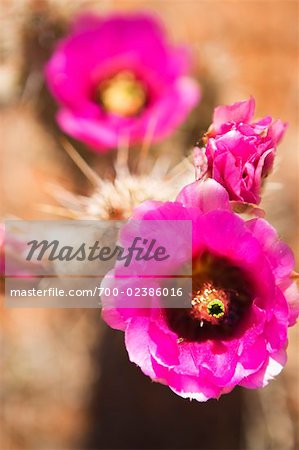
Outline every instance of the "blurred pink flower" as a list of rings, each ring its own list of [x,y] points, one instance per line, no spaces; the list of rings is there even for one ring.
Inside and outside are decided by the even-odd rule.
[[[277,145],[285,133],[287,125],[280,120],[272,121],[271,117],[266,117],[256,122],[252,122],[256,102],[252,98],[227,106],[220,106],[215,109],[212,124],[206,136],[207,141],[204,151],[206,159],[208,176],[213,178],[225,187],[229,194],[231,200],[258,204],[261,199],[260,194],[264,178],[268,176],[273,166]],[[203,158],[203,149],[195,148],[195,158]],[[199,180],[204,174],[202,168],[196,172]]]
[[[103,18],[92,15],[79,17],[70,34],[59,43],[46,67],[45,74],[49,89],[60,105],[57,120],[61,128],[68,134],[100,152],[105,151],[110,148],[116,148],[123,137],[129,138],[130,142],[141,142],[148,132],[156,140],[170,133],[183,122],[189,112],[199,99],[199,89],[194,80],[189,77],[189,54],[186,48],[170,45],[163,29],[157,20],[146,14],[125,15],[118,14]]]
[[[288,246],[279,239],[275,230],[263,219],[244,220],[230,210],[229,197],[225,189],[214,180],[193,182],[182,190],[175,202],[146,202],[136,209],[133,219],[152,220],[191,220],[193,227],[192,241],[193,257],[192,294],[189,301],[190,307],[182,309],[168,308],[103,308],[103,318],[111,327],[125,331],[125,341],[130,360],[135,363],[153,380],[167,385],[180,396],[203,401],[228,393],[237,385],[252,388],[263,387],[281,371],[286,362],[287,328],[294,323],[298,315],[299,298],[297,289],[290,278],[294,265],[293,255]],[[134,281],[127,278],[122,283],[132,286],[152,286],[156,279],[138,278]],[[114,285],[111,276],[106,279],[107,285]],[[118,276],[116,267],[114,274]]]

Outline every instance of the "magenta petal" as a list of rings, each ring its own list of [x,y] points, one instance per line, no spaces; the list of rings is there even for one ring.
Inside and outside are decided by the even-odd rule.
[[[272,121],[272,117],[271,116],[267,116],[253,123],[251,126],[256,134],[262,133],[265,130],[271,125]]]
[[[220,153],[215,156],[213,167],[213,178],[221,184],[226,188],[230,196],[230,200],[245,200],[240,197],[241,183],[241,169],[235,157],[231,153],[227,152],[228,153]]]
[[[257,240],[246,229],[244,225],[244,221],[236,215],[226,211],[212,211],[204,216],[201,221],[202,227],[202,232],[204,235],[204,240],[211,253],[242,261],[242,263],[255,264],[261,256],[261,249]]]
[[[271,354],[268,364],[265,371],[263,382],[266,384],[268,384],[270,380],[271,380],[279,374],[285,365],[287,360],[287,355],[285,350],[284,348],[280,350]]]
[[[192,345],[191,343],[189,349],[195,362],[198,366],[199,370],[201,376],[207,375],[213,384],[223,387],[229,383],[234,374],[238,360],[238,353],[237,351],[240,344],[236,339],[232,341],[213,341]]]
[[[150,343],[150,339],[148,334],[149,322],[149,318],[140,317],[132,318],[128,324],[125,335],[125,342],[126,346],[129,356],[130,361],[135,363],[141,368],[144,373],[153,379],[157,379],[154,369],[153,369],[151,356],[149,348]]]
[[[161,98],[156,100],[155,104],[151,107],[141,116],[140,125],[139,127],[135,126],[132,133],[133,140],[142,133],[145,135],[149,129],[153,129],[153,140],[154,142],[161,138],[166,136],[183,121],[190,111],[200,99],[200,92],[198,87],[194,80],[189,77],[182,77],[174,83],[171,89],[165,90],[164,94]]]
[[[287,279],[280,282],[279,286],[283,293],[287,301],[289,310],[289,314],[288,321],[289,321],[288,326],[293,326],[296,322],[299,315],[299,290],[296,281],[292,281],[291,279]]]
[[[255,341],[246,346],[242,353],[241,362],[242,366],[246,369],[256,369],[260,367],[264,362],[268,355],[266,344],[266,340],[264,336],[260,336],[255,339]]]
[[[151,322],[149,328],[150,348],[150,352],[159,363],[167,367],[171,367],[175,366],[179,364],[179,351],[177,341],[177,336],[167,328],[161,329],[155,322]]]
[[[101,284],[101,288],[107,288],[107,291],[110,292],[110,297],[103,294],[101,298],[102,304],[102,317],[104,321],[114,329],[125,330],[128,322],[133,318],[140,317],[149,317],[150,315],[151,309],[141,307],[137,305],[136,308],[132,306],[132,298],[126,289],[131,288],[142,288],[145,284],[144,279],[140,278],[136,278],[133,283],[131,278],[117,278],[117,270],[115,269],[107,274]],[[121,298],[113,296],[113,289],[116,288],[123,293]],[[154,286],[156,288],[157,286],[154,280],[147,280],[147,288]],[[131,306],[131,307],[124,307],[126,304]]]
[[[126,327],[126,323],[121,313],[121,311],[115,308],[103,308],[102,311],[102,319],[112,328],[119,330],[125,331]]]
[[[169,369],[158,364],[157,362],[153,361],[153,366],[157,377],[164,379],[169,386],[173,391],[179,395],[184,398],[196,399],[198,401],[206,401],[211,398],[218,398],[222,392],[222,388],[211,383],[208,378],[204,377],[197,377],[187,374],[182,374],[178,373],[173,369]]]
[[[108,124],[101,123],[96,119],[87,118],[81,117],[75,114],[70,110],[62,109],[57,113],[57,120],[63,131],[77,139],[86,142],[92,149],[97,149],[102,152],[106,152],[108,147],[117,147],[121,138],[121,133],[115,132],[115,129]]]
[[[293,252],[284,242],[280,240],[276,230],[264,219],[253,219],[246,222],[247,228],[251,230],[254,235],[259,241],[270,263],[277,281],[289,276],[294,269],[295,262]]]
[[[186,186],[182,189],[178,195],[176,200],[186,206],[198,208],[204,213],[214,210],[220,209],[225,210],[230,210],[229,197],[227,191],[218,183],[215,180],[209,179],[205,181],[197,181],[190,184]]]
[[[273,353],[270,357],[268,357],[262,368],[256,372],[245,378],[239,383],[242,386],[250,389],[254,389],[264,387],[275,377],[281,372],[286,363],[287,357],[285,349],[282,349],[277,352]]]
[[[245,371],[257,371],[268,357],[267,344],[264,334],[266,319],[266,315],[264,311],[253,305],[246,321],[244,333],[241,339],[239,351],[239,361]]]
[[[273,141],[274,145],[276,145],[280,142],[284,135],[287,129],[288,125],[288,124],[283,122],[283,121],[279,119],[275,121],[274,121],[270,127],[268,133],[268,135],[271,139]]]
[[[253,117],[255,108],[255,102],[253,97],[248,98],[250,99],[244,101],[238,102],[228,106],[219,106],[215,109],[213,117],[213,125],[216,132],[218,132],[221,127],[221,125],[227,122],[242,122],[246,123],[250,121]]]

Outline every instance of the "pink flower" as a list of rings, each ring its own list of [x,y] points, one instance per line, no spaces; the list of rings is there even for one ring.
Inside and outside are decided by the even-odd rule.
[[[294,323],[298,315],[299,295],[290,278],[294,265],[293,255],[288,246],[279,239],[275,230],[263,219],[244,220],[230,210],[228,194],[223,187],[213,180],[194,182],[183,189],[175,202],[146,202],[137,209],[132,219],[155,220],[192,220],[192,240],[193,261],[192,292],[189,308],[182,309],[168,308],[103,308],[103,318],[111,327],[125,331],[125,341],[130,360],[135,363],[153,380],[167,385],[180,396],[203,401],[228,393],[237,385],[252,388],[264,387],[274,377],[279,374],[286,362],[287,328]],[[152,285],[156,280],[137,278],[135,282],[137,286]],[[128,278],[123,281],[132,287],[133,280]],[[107,285],[113,282],[112,278],[106,278]]]
[[[171,45],[168,41],[163,28],[153,17],[144,14],[124,15],[118,14],[103,18],[91,15],[82,17],[78,19],[69,35],[60,42],[46,67],[46,79],[49,89],[60,105],[57,117],[58,124],[66,133],[88,145],[99,152],[103,152],[110,148],[116,148],[123,137],[129,138],[131,142],[141,142],[147,133],[151,134],[154,141],[170,133],[183,122],[189,112],[199,99],[199,90],[194,80],[189,77],[189,55],[186,48]]]
[[[258,204],[261,200],[260,195],[263,182],[272,169],[277,145],[283,136],[287,126],[280,120],[272,121],[271,117],[266,117],[256,122],[252,122],[255,106],[254,98],[227,106],[220,106],[215,109],[212,124],[206,136],[207,140],[205,151],[208,175],[224,186],[228,192],[231,200]],[[195,149],[195,159],[203,158],[203,149]],[[203,177],[202,165],[197,178]]]

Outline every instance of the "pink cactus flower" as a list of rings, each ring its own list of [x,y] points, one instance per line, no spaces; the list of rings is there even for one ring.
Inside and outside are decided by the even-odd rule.
[[[246,221],[231,211],[228,192],[214,180],[196,182],[185,187],[178,196],[176,202],[146,202],[136,209],[133,219],[154,220],[192,220],[192,268],[192,291],[189,308],[104,308],[102,313],[105,320],[111,327],[125,331],[125,343],[131,362],[135,363],[153,380],[167,385],[181,397],[205,401],[229,392],[237,385],[249,388],[263,387],[281,371],[286,362],[287,328],[295,323],[298,313],[299,298],[297,289],[290,279],[295,263],[290,247],[281,241],[273,227],[263,219],[256,218]],[[137,278],[135,284],[146,286],[156,280]],[[135,281],[127,279],[123,281],[131,286]],[[113,283],[109,277],[107,283]]]
[[[170,44],[164,30],[159,22],[151,16],[144,14],[127,15],[118,14],[103,18],[92,15],[80,17],[74,25],[71,33],[59,43],[45,69],[46,82],[51,92],[60,105],[57,116],[57,120],[61,128],[69,135],[85,143],[99,153],[118,146],[121,139],[129,139],[130,143],[142,141],[146,135],[150,135],[154,141],[170,133],[183,122],[189,112],[199,100],[199,89],[194,80],[189,77],[190,56],[186,48]]]
[[[272,169],[277,145],[284,135],[287,125],[280,120],[272,121],[271,117],[266,117],[256,122],[252,122],[255,106],[255,102],[253,98],[227,106],[220,106],[215,109],[212,124],[206,136],[207,141],[204,151],[207,167],[207,174],[225,187],[229,194],[231,200],[258,204],[261,199],[260,195],[263,181],[269,174]],[[197,148],[195,152],[195,159],[203,158],[203,149]],[[197,174],[198,179],[203,176],[202,165]]]

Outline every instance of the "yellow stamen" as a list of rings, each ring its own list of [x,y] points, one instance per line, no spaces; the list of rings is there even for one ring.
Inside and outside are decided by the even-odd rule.
[[[131,72],[123,71],[99,84],[98,91],[98,97],[105,110],[109,112],[120,116],[127,117],[134,116],[140,113],[146,102],[146,91],[144,86]]]

